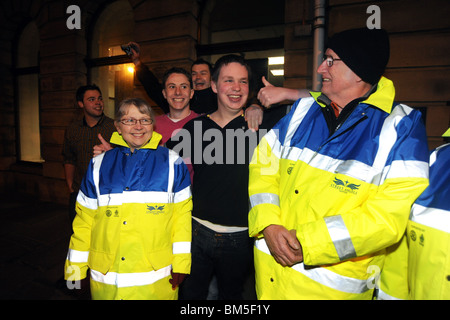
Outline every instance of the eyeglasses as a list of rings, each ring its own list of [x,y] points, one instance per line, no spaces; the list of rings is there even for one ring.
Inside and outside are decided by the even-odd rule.
[[[125,125],[131,126],[136,125],[139,121],[140,125],[141,125],[145,126],[150,125],[154,122],[153,121],[152,119],[138,119],[140,120],[134,119],[123,119],[119,121]]]
[[[332,56],[324,56],[323,61],[326,61],[326,63],[328,67],[332,67],[334,63],[334,61],[342,61],[342,59],[333,58]]]

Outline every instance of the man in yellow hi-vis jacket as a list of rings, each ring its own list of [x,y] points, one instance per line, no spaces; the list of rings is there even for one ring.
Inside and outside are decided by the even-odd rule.
[[[114,133],[110,142],[118,146],[92,159],[83,182],[77,200],[77,215],[73,224],[74,233],[71,238],[65,269],[66,280],[77,281],[86,277],[89,268],[92,299],[176,299],[179,284],[190,271],[191,263],[191,219],[192,201],[190,187],[190,177],[186,165],[176,153],[158,145],[162,135],[153,131],[153,116],[150,105],[140,99],[127,99],[120,104],[115,121],[118,132]]]
[[[430,185],[420,196],[412,207],[405,235],[400,243],[387,253],[385,266],[380,277],[378,294],[376,298],[382,300],[402,299],[427,300],[450,300],[450,294],[450,169],[450,142],[433,150],[430,155]],[[442,137],[450,139],[450,128]]]
[[[323,79],[321,93],[312,93],[313,97],[298,100],[290,113],[279,122],[262,140],[255,152],[250,167],[249,192],[252,209],[249,214],[249,234],[256,238],[255,251],[256,288],[259,299],[371,299],[375,285],[373,279],[382,270],[386,249],[400,240],[405,230],[411,205],[428,184],[428,151],[425,129],[419,112],[404,105],[394,103],[395,91],[393,83],[382,75],[389,58],[389,40],[385,30],[355,29],[339,33],[331,38],[323,62],[318,69]]]

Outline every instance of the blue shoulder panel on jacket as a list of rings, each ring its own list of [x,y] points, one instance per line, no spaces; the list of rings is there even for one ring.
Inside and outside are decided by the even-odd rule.
[[[132,155],[126,147],[118,147],[105,154],[100,170],[100,194],[119,193],[126,191],[158,191],[167,192],[168,186],[168,176],[169,160],[168,149],[159,147],[155,150],[147,149],[136,150]]]
[[[430,184],[427,189],[423,192],[417,200],[416,203],[425,207],[431,208],[435,208],[450,211],[450,200],[449,202],[450,194],[450,144],[447,144],[433,151],[436,161],[434,161],[430,167]]]

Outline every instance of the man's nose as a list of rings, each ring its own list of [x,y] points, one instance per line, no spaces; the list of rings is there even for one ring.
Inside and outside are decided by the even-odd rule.
[[[317,70],[318,73],[322,73],[326,72],[328,67],[327,64],[326,60],[324,60],[319,66]]]

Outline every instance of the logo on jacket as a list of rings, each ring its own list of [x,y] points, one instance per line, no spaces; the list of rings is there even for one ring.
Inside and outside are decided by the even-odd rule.
[[[114,213],[114,217],[119,217],[119,213],[117,209],[113,212],[112,210],[108,209],[107,208],[106,213],[105,211],[107,217],[111,217]]]
[[[419,238],[416,233],[415,230],[411,230],[410,233],[410,237],[412,241],[417,241],[415,240],[419,239],[419,242],[418,242],[421,246],[425,246],[424,245],[425,238],[423,233],[422,233],[423,230],[416,228],[418,232],[421,232],[421,233]]]
[[[163,213],[165,213],[164,208],[165,210],[165,205],[160,206],[156,205],[152,206],[151,205],[147,205],[147,209],[146,213],[157,215]]]
[[[351,193],[356,195],[358,190],[361,185],[362,184],[357,185],[348,181],[344,181],[335,177],[333,182],[331,185],[331,187],[336,189],[344,193]]]

